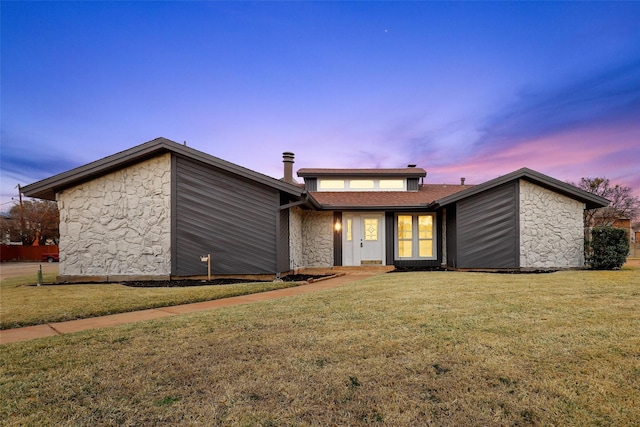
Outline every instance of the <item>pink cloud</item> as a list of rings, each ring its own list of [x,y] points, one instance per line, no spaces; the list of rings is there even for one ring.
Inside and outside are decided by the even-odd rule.
[[[582,177],[606,177],[615,183],[631,187],[636,195],[640,194],[640,125],[623,127],[584,128],[577,130],[569,130],[562,133],[529,140],[510,146],[503,144],[500,150],[480,152],[459,163],[427,169],[429,173],[428,182],[457,182],[461,176],[467,177],[467,183],[479,183],[513,171],[522,167],[528,167],[562,180],[577,182]]]

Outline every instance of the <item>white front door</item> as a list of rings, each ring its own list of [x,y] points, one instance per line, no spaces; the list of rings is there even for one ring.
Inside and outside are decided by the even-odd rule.
[[[379,213],[365,214],[344,213],[343,216],[343,265],[348,266],[373,265],[384,265],[384,215]]]

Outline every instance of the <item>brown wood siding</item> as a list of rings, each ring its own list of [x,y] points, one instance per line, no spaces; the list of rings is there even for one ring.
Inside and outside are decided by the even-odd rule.
[[[457,268],[519,268],[518,206],[518,184],[516,180],[506,184],[457,202]]]
[[[175,247],[172,251],[175,261],[173,274],[180,276],[199,275],[206,274],[206,263],[200,261],[200,255],[212,254],[212,274],[273,274],[277,271],[276,242],[276,221],[280,219],[277,209],[279,205],[279,192],[250,180],[228,173],[196,161],[177,156],[176,160],[175,199]]]
[[[43,261],[43,254],[54,254],[59,255],[59,249],[58,245],[44,245],[34,246],[12,245],[0,245],[0,260],[4,262],[7,261],[36,261],[38,262]]]

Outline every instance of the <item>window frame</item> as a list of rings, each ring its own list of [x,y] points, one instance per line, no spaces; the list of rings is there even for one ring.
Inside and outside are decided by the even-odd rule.
[[[437,217],[435,213],[431,212],[400,212],[395,214],[394,221],[394,260],[399,261],[424,260],[436,260],[438,256],[437,249]],[[430,216],[432,221],[431,239],[420,239],[419,224],[419,216]],[[412,220],[411,224],[411,239],[400,239],[399,232],[399,226],[398,221],[401,216],[411,216]],[[423,257],[419,256],[420,241],[431,241],[432,252],[432,256],[428,257]],[[400,257],[400,241],[412,241],[411,245],[412,257]]]
[[[316,179],[316,191],[321,192],[403,192],[408,191],[408,187],[407,178],[395,178],[373,177],[369,178],[353,177],[322,177]]]
[[[318,191],[344,191],[347,187],[347,183],[345,179],[320,179],[318,182]]]

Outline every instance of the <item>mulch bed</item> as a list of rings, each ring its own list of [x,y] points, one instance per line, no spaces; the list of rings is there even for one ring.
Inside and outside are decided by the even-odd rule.
[[[270,281],[264,281],[244,279],[224,278],[224,279],[202,280],[194,280],[190,279],[180,280],[154,281],[137,281],[121,282],[122,285],[133,287],[180,287],[201,286],[222,285],[246,283],[267,282]],[[328,277],[328,275],[314,275],[296,274],[282,277],[282,281],[291,282],[299,282],[320,279],[318,278]]]

